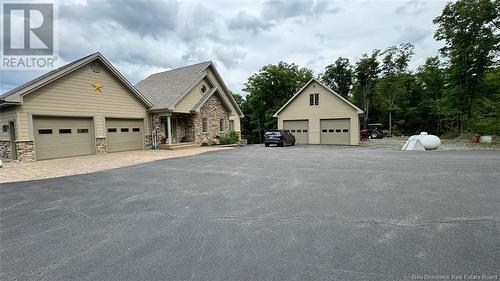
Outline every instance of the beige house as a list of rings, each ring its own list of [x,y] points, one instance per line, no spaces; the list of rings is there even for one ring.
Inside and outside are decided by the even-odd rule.
[[[151,75],[137,84],[136,88],[149,100],[155,105],[150,109],[153,129],[156,133],[161,145],[167,146],[177,143],[193,142],[197,144],[216,141],[217,137],[232,129],[240,133],[240,120],[243,114],[212,62],[205,62]]]
[[[278,118],[278,129],[285,129],[289,130],[295,135],[297,144],[328,144],[359,145],[359,115],[364,112],[320,82],[316,79],[312,79],[302,88],[282,107],[273,115]]]
[[[150,148],[153,143],[160,143],[165,131],[160,125],[164,116],[189,116],[192,126],[186,125],[192,137],[186,140],[195,145],[208,140],[214,140],[222,134],[228,131],[230,127],[239,130],[239,119],[242,115],[236,103],[223,83],[211,61],[200,65],[207,66],[203,70],[207,75],[197,74],[195,78],[182,77],[190,83],[188,93],[179,96],[169,90],[162,91],[163,96],[150,100],[129,82],[98,52],[75,61],[39,77],[0,96],[0,157],[29,161],[101,153]],[[180,142],[184,131],[180,130],[182,122],[178,121],[165,130],[171,135],[169,143]],[[163,100],[172,100],[175,95],[176,107],[163,109]],[[205,90],[197,96],[192,95],[197,89],[199,94],[203,85]],[[198,83],[206,81],[206,85]],[[191,72],[183,74],[190,76]],[[151,136],[156,136],[155,142]]]

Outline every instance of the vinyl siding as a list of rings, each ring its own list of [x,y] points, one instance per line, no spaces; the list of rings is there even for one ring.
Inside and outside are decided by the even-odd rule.
[[[3,132],[1,129],[3,125],[9,125],[9,121],[16,120],[16,111],[17,107],[16,106],[12,106],[4,109],[0,109],[0,139],[2,141],[10,141],[9,129],[7,132]],[[16,133],[17,135],[18,126],[16,122],[14,128],[15,127]]]
[[[241,132],[240,118],[236,109],[231,104],[232,110],[232,114],[229,119],[235,121],[235,131]],[[211,68],[208,68],[207,70],[208,76],[214,83],[216,85],[214,85],[216,88],[217,86],[220,91],[225,93],[224,90],[224,89],[219,82],[213,72]],[[225,94],[229,94],[231,93],[227,93]]]
[[[201,89],[202,86],[205,85],[207,89],[205,93],[209,92],[211,88],[209,82],[205,79],[204,79],[198,83],[175,107],[175,112],[186,113],[190,113],[191,110],[198,102],[203,96]]]
[[[19,136],[21,140],[33,140],[32,127],[32,115],[86,116],[85,117],[94,117],[95,137],[106,137],[105,128],[105,117],[130,118],[140,118],[145,120],[146,134],[150,134],[150,124],[149,117],[146,106],[103,66],[100,73],[96,73],[91,70],[89,64],[47,85],[24,97],[23,104],[19,109],[18,114],[18,122]],[[92,84],[98,81],[103,85],[102,93],[94,92]]]
[[[313,81],[281,112],[278,115],[278,128],[283,129],[283,120],[309,120],[309,144],[320,144],[320,120],[324,119],[347,118],[351,118],[350,127],[350,145],[359,145],[359,120],[357,111],[352,107],[337,97],[315,81]],[[319,106],[310,106],[309,101],[309,95],[315,93],[319,93]]]

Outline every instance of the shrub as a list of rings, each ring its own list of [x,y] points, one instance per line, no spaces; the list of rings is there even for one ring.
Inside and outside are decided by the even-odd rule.
[[[222,137],[219,140],[219,144],[223,145],[228,144],[234,144],[238,142],[239,140],[239,133],[233,130],[231,130]]]

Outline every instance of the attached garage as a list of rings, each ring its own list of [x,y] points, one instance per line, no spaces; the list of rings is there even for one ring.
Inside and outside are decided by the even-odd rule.
[[[349,131],[350,125],[350,119],[321,119],[320,122],[320,144],[335,144],[350,145],[350,135]]]
[[[33,116],[34,132],[34,144],[36,148],[36,159],[40,160],[47,159],[66,157],[95,154],[93,130],[93,118],[56,117],[47,117]]]
[[[308,142],[308,135],[309,127],[308,120],[284,120],[283,123],[283,128],[290,131],[295,137],[295,140],[297,144],[307,144]]]
[[[114,152],[132,150],[143,149],[144,134],[143,127],[143,120],[139,119],[106,119],[107,139],[107,146],[108,152]]]

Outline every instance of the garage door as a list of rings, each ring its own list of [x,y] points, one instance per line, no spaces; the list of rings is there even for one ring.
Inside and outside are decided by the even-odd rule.
[[[107,148],[108,152],[113,152],[130,150],[143,149],[144,136],[143,127],[143,119],[106,119],[107,135]]]
[[[298,144],[308,144],[308,120],[284,120],[283,123],[283,128],[290,131],[295,137],[297,145]]]
[[[94,154],[93,119],[91,118],[48,117],[33,117],[36,158],[38,160],[85,155]]]
[[[320,124],[321,144],[345,144],[350,145],[350,119],[324,119],[320,120]]]

